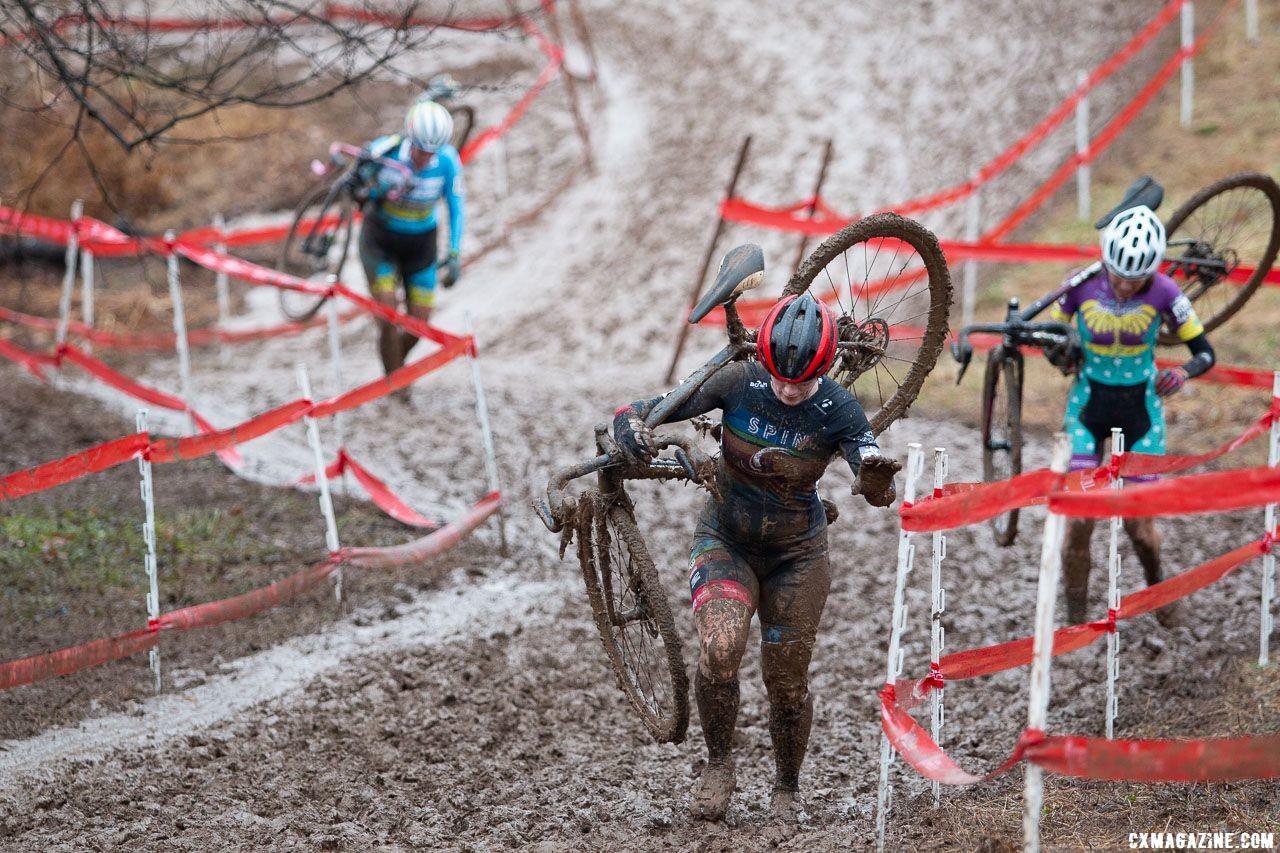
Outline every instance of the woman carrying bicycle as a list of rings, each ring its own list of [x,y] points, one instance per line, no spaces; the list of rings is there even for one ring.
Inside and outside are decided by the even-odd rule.
[[[367,148],[371,155],[394,160],[411,168],[410,176],[387,165],[372,175],[360,238],[360,254],[372,296],[380,302],[398,310],[399,288],[403,285],[409,315],[429,322],[434,302],[437,277],[437,206],[442,199],[448,207],[449,251],[445,267],[444,287],[451,287],[461,275],[460,251],[464,222],[463,169],[456,149],[449,144],[454,123],[446,108],[429,100],[418,100],[407,113],[403,133],[376,138]],[[379,319],[379,353],[387,374],[401,366],[418,337]]]
[[[1045,353],[1064,373],[1077,373],[1068,398],[1064,425],[1072,440],[1071,470],[1090,469],[1100,465],[1102,444],[1116,427],[1123,431],[1126,450],[1163,455],[1166,441],[1162,399],[1178,392],[1189,379],[1202,375],[1214,365],[1214,352],[1193,307],[1174,281],[1158,271],[1167,248],[1165,227],[1150,208],[1141,205],[1118,213],[1101,234],[1102,269],[1066,292],[1052,308],[1052,320],[1075,323],[1081,345],[1071,344]],[[1080,624],[1087,619],[1087,583],[1091,568],[1090,541],[1095,522],[1090,519],[1070,519],[1064,546],[1064,580],[1069,622]],[[1161,581],[1160,536],[1152,518],[1136,518],[1123,521],[1149,585]],[[1155,349],[1162,322],[1191,350],[1191,358],[1180,366],[1156,371]],[[1155,612],[1166,627],[1182,621],[1176,603]]]
[[[842,454],[856,477],[853,491],[875,506],[888,506],[895,498],[893,475],[901,465],[881,455],[861,406],[851,393],[824,376],[836,355],[836,325],[831,310],[807,293],[782,299],[767,315],[757,335],[757,361],[733,362],[716,373],[666,420],[679,422],[715,409],[723,410],[716,486],[698,521],[691,552],[689,585],[701,645],[694,689],[709,759],[692,797],[691,813],[705,820],[722,820],[737,784],[731,745],[739,703],[738,675],[753,612],[760,611],[763,679],[770,701],[770,730],[777,772],[770,806],[780,818],[804,819],[797,796],[800,767],[807,748],[813,711],[807,675],[818,626],[830,585],[826,514],[815,485],[836,453]],[[614,414],[613,433],[618,446],[633,462],[653,458],[653,436],[643,420],[662,397],[627,405]]]

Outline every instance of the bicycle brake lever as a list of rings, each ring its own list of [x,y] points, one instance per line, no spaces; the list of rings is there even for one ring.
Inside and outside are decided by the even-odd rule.
[[[966,341],[963,345],[959,342],[955,342],[951,344],[951,352],[954,359],[961,365],[957,376],[956,385],[960,384],[973,356],[973,347]]]
[[[687,477],[692,483],[699,484],[701,481],[695,467],[688,455],[681,447],[675,446],[673,453],[674,457],[684,470]]]

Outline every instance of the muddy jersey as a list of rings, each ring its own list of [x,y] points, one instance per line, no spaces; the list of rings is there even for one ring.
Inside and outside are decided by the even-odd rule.
[[[1108,385],[1141,385],[1155,377],[1155,347],[1162,323],[1166,323],[1183,343],[1203,334],[1204,329],[1191,304],[1169,277],[1157,272],[1147,287],[1128,300],[1120,300],[1114,295],[1105,271],[1101,270],[1062,296],[1052,308],[1051,319],[1064,322],[1074,321],[1080,333],[1084,353],[1083,378]]]
[[[370,206],[366,213],[375,217],[386,230],[401,234],[424,234],[437,228],[436,206],[443,200],[448,206],[450,229],[450,250],[460,250],[464,216],[462,167],[456,149],[447,145],[438,149],[425,168],[414,171],[410,177],[389,166],[384,166],[375,173]],[[397,135],[378,138],[367,147],[372,154],[397,161],[412,169],[410,157],[410,143]],[[388,197],[393,191],[397,191],[395,198]]]
[[[771,542],[825,530],[824,513],[815,486],[835,454],[842,454],[856,475],[863,458],[881,453],[860,404],[848,391],[824,376],[813,396],[796,406],[785,405],[772,392],[767,371],[757,362],[735,362],[720,370],[667,419],[676,422],[720,408],[723,412],[721,447],[717,476],[721,497],[707,508],[717,516],[719,529],[741,542]],[[646,412],[657,400],[641,404]]]

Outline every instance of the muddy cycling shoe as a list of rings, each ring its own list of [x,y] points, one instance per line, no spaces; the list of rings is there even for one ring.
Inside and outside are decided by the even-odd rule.
[[[696,819],[708,821],[720,821],[724,819],[731,798],[736,789],[736,774],[733,759],[708,762],[698,782],[695,786],[690,805],[690,815]]]
[[[775,788],[770,795],[770,808],[771,818],[776,821],[802,826],[809,824],[810,818],[799,795],[796,791]]]

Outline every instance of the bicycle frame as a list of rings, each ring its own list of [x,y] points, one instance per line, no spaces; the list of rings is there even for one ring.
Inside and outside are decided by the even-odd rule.
[[[545,498],[534,501],[534,508],[546,527],[553,533],[561,532],[565,522],[574,512],[573,501],[565,494],[569,481],[589,474],[615,469],[612,473],[602,476],[601,487],[605,493],[617,493],[621,481],[628,479],[686,479],[701,485],[708,485],[714,469],[714,461],[690,440],[673,436],[664,436],[657,442],[660,448],[675,447],[674,459],[655,459],[648,463],[628,464],[609,434],[608,425],[602,424],[595,428],[597,449],[601,454],[592,459],[556,470],[549,481]],[[657,404],[645,419],[650,429],[659,426],[712,376],[727,364],[747,356],[752,342],[731,300],[724,305],[730,343],[686,378]]]

